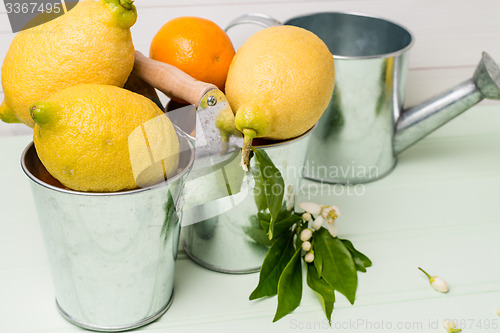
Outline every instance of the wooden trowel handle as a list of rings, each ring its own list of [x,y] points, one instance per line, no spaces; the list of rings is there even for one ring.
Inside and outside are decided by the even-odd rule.
[[[171,65],[151,59],[145,56],[140,51],[135,51],[135,60],[133,72],[152,86],[166,94],[169,97],[176,97],[196,106],[197,107],[205,94],[212,89],[218,89],[215,85],[196,80],[181,70]]]

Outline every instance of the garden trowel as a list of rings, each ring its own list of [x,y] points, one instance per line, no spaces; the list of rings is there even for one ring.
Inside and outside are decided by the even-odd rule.
[[[170,97],[182,100],[193,106],[182,108],[167,112],[167,117],[179,128],[191,127],[178,124],[189,119],[194,105],[196,117],[191,118],[195,123],[195,163],[185,186],[190,187],[190,183],[197,188],[196,198],[189,198],[190,194],[187,194],[186,203],[192,201],[185,213],[192,224],[207,218],[206,207],[211,205],[216,199],[227,198],[228,202],[224,204],[222,210],[230,209],[233,196],[241,191],[244,173],[237,162],[243,140],[235,125],[234,114],[224,94],[215,85],[198,81],[174,66],[151,59],[136,51],[133,73],[147,83]]]
[[[214,156],[227,154],[231,144],[238,146],[240,136],[235,126],[234,114],[224,94],[215,85],[196,80],[179,69],[171,65],[151,59],[136,51],[133,73],[152,86],[161,91],[169,97],[174,97],[196,106],[196,141],[197,157],[209,155]],[[176,114],[168,116],[172,119],[183,119],[181,112],[187,114],[184,118],[188,118],[188,110],[182,109],[171,111]]]

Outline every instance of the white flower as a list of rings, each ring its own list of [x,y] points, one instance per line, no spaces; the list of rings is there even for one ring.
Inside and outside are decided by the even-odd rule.
[[[340,215],[340,211],[338,207],[334,206],[324,206],[321,211],[321,216],[326,219],[329,220],[336,220]]]
[[[455,323],[449,319],[447,319],[443,321],[443,326],[446,330],[447,332],[452,333],[457,332],[457,333],[462,331],[461,329],[456,327]]]
[[[312,222],[311,226],[314,230],[318,230],[322,227],[324,220],[322,216],[320,215]]]
[[[298,207],[302,209],[311,215],[318,215],[311,225],[311,228],[315,230],[319,230],[323,225],[326,220],[326,227],[332,236],[336,238],[337,232],[335,222],[340,215],[340,209],[336,206],[326,206],[318,204],[311,202],[302,202],[298,204]]]
[[[309,252],[305,254],[304,259],[307,263],[312,263],[314,260],[314,253],[310,252]]]
[[[310,213],[307,212],[302,214],[302,219],[306,221],[310,221],[312,217]]]
[[[440,292],[442,293],[446,293],[449,291],[449,287],[445,280],[437,276],[431,276],[425,271],[422,268],[418,267],[418,269],[422,271],[427,277],[428,278],[431,285],[435,290]]]
[[[321,213],[322,209],[322,205],[317,204],[312,202],[302,202],[298,204],[298,207],[309,213],[313,215],[317,215]]]
[[[332,237],[337,237],[336,221],[328,221],[327,226],[326,226],[328,230]]]
[[[307,252],[308,251],[310,250],[312,246],[310,242],[308,241],[306,241],[302,243],[302,249]]]
[[[312,236],[312,230],[310,229],[304,229],[301,233],[300,235],[300,239],[304,242],[309,240]]]

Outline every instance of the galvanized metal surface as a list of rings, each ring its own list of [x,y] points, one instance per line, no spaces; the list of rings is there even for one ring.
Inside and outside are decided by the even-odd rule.
[[[356,13],[324,12],[290,19],[285,24],[302,27],[318,35],[328,46],[335,60],[335,76],[336,84],[331,101],[312,135],[304,169],[304,177],[321,182],[349,184],[363,183],[379,179],[390,173],[396,164],[397,154],[485,98],[500,99],[500,70],[494,61],[484,52],[473,78],[418,106],[403,111],[403,107],[409,52],[414,40],[412,34],[402,26],[380,18]],[[276,20],[261,14],[248,14],[234,20],[230,24],[248,23],[276,25]]]
[[[186,187],[186,207],[183,232],[185,250],[195,262],[209,269],[226,273],[239,274],[255,272],[259,270],[267,251],[267,247],[258,243],[250,237],[248,232],[251,228],[250,217],[256,215],[259,210],[255,201],[255,185],[254,174],[257,168],[254,157],[251,161],[250,172],[244,173],[240,164],[241,154],[238,150],[231,160],[201,177],[187,181]],[[280,171],[288,188],[288,203],[292,204],[294,194],[289,191],[293,188],[298,192],[305,155],[312,129],[300,137],[279,143],[257,146],[266,152]],[[233,186],[222,177],[223,173],[231,176],[225,179],[232,179]],[[227,188],[232,188],[233,192],[227,192]],[[213,201],[209,198],[218,198]],[[239,187],[234,186],[235,182]]]
[[[139,327],[157,319],[168,309],[173,295],[174,265],[178,250],[181,216],[166,218],[166,210],[174,208],[180,210],[179,199],[182,193],[184,181],[193,165],[194,151],[191,143],[184,136],[179,136],[182,149],[180,167],[182,171],[164,183],[131,191],[104,193],[77,192],[59,187],[56,181],[49,178],[37,156],[33,143],[27,147],[22,158],[22,168],[31,181],[32,191],[54,284],[57,305],[62,315],[73,324],[85,328],[102,331],[121,331]]]
[[[485,98],[494,99],[500,99],[500,69],[494,61],[487,53],[483,52],[480,63],[478,65],[472,78],[465,81],[452,88],[447,92],[418,106],[405,110],[397,122],[396,135],[394,140],[395,152],[399,153],[419,140],[426,134],[431,132],[476,104]]]

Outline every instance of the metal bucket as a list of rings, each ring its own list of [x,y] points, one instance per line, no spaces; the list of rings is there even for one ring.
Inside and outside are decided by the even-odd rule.
[[[222,180],[222,173],[229,179],[237,180],[241,176],[242,181],[238,193],[227,195],[187,210],[183,229],[184,247],[188,255],[196,262],[202,266],[212,270],[225,273],[240,274],[258,272],[269,248],[255,236],[259,231],[260,225],[255,223],[255,217],[259,211],[256,201],[256,189],[254,177],[257,168],[255,158],[251,159],[250,172],[244,173],[240,165],[241,155],[239,149],[233,156],[211,173],[189,181],[186,186],[190,189],[187,193],[186,200],[186,207],[192,199],[193,189],[197,189],[197,197],[213,197],[215,193],[225,193],[225,184],[232,183]],[[293,188],[298,189],[300,184],[302,169],[312,129],[301,136],[293,139],[279,142],[262,142],[256,146],[267,153],[281,173],[287,186],[287,205],[293,205]],[[221,178],[217,182],[217,174]]]
[[[26,148],[22,156],[22,168],[31,181],[31,186],[55,289],[56,305],[63,317],[77,326],[87,329],[110,332],[128,330],[145,325],[157,319],[169,308],[173,296],[174,266],[178,249],[181,218],[179,213],[184,182],[193,164],[194,152],[192,143],[184,136],[178,134],[181,147],[179,167],[181,171],[166,182],[143,188],[123,192],[101,193],[80,192],[66,189],[48,173],[39,160],[33,142]]]

